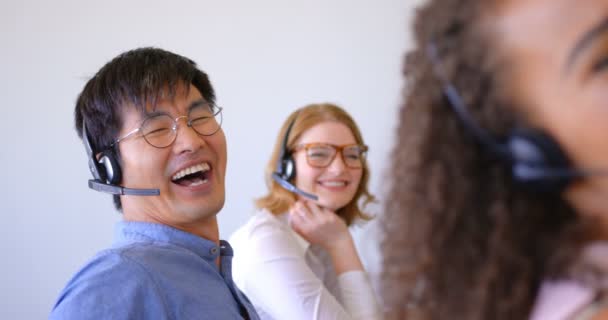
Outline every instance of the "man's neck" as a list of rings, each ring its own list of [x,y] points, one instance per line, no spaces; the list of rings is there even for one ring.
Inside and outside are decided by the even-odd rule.
[[[153,223],[161,224],[169,226],[200,237],[213,242],[219,245],[219,229],[217,219],[215,215],[204,219],[186,222],[174,221],[168,221],[149,215],[143,215],[131,214],[126,210],[123,215],[123,219],[126,221],[133,221]]]
[[[182,224],[166,224],[175,228],[198,236],[205,239],[212,241],[218,245],[219,245],[219,230],[217,220],[215,216],[208,218],[205,221]]]

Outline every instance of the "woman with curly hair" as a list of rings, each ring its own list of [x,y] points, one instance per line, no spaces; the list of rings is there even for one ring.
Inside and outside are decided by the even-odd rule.
[[[418,11],[414,25],[415,49],[406,56],[404,69],[407,85],[397,133],[398,142],[393,151],[392,181],[382,225],[386,235],[382,245],[383,259],[382,291],[388,318],[455,319],[601,319],[608,316],[604,295],[608,282],[608,81],[608,0],[431,0]]]

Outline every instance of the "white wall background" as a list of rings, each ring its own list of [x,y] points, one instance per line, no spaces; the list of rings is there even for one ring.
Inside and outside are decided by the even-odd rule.
[[[139,46],[158,46],[191,58],[209,74],[217,92],[218,104],[225,108],[224,127],[228,143],[227,202],[219,217],[222,236],[226,238],[252,213],[252,199],[264,193],[263,171],[280,125],[291,111],[307,103],[331,101],[345,107],[358,122],[371,149],[369,160],[372,168],[371,189],[382,200],[389,151],[391,147],[402,80],[400,74],[402,56],[409,43],[408,29],[413,8],[420,0],[347,0],[173,1],[139,0],[71,1],[1,0],[0,5],[0,99],[2,114],[0,164],[0,212],[2,216],[0,232],[0,319],[45,319],[60,290],[75,271],[98,250],[111,244],[114,223],[121,218],[113,209],[111,197],[87,189],[89,174],[84,150],[73,129],[73,110],[75,99],[86,81],[105,63],[119,53]],[[378,270],[378,256],[371,223],[356,232],[363,258],[372,273]],[[380,213],[381,205],[371,208],[374,213]]]

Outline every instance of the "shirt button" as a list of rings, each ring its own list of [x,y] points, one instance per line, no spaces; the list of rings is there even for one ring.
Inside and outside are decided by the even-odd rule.
[[[218,248],[216,247],[214,247],[210,249],[210,253],[213,255],[217,254],[218,250]]]

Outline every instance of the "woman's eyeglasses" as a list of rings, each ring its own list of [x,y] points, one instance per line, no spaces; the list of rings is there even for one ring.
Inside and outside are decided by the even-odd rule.
[[[367,145],[352,144],[339,146],[325,143],[310,143],[306,144],[300,144],[293,149],[293,152],[297,152],[305,149],[307,162],[311,167],[323,168],[329,166],[333,161],[339,152],[342,156],[342,160],[347,167],[355,169],[362,168],[363,164],[363,160],[368,149]]]

